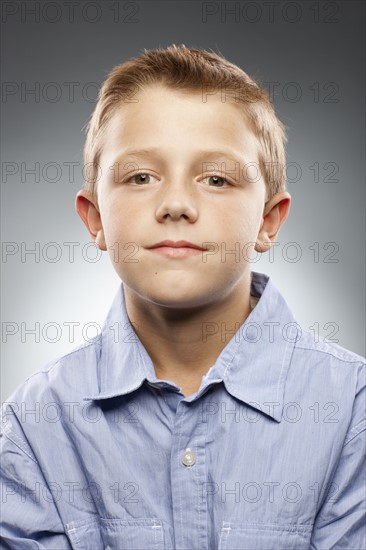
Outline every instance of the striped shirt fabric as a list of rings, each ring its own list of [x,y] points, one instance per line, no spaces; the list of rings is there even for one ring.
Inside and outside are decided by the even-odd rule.
[[[251,272],[251,292],[254,308],[230,339],[202,380],[198,391],[186,397],[174,382],[157,378],[151,358],[140,341],[127,314],[122,282],[99,335],[49,364],[27,379],[2,406],[1,449],[1,549],[170,550],[320,550],[339,549],[360,550],[366,548],[366,359],[299,326],[281,293],[266,274]],[[215,329],[230,331],[232,327],[203,326],[202,338],[209,338]]]

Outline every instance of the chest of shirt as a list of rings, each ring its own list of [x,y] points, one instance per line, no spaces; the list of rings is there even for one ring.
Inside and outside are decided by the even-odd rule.
[[[185,402],[180,394],[144,387],[133,393],[99,402],[88,402],[63,405],[63,421],[53,422],[42,420],[42,433],[48,432],[48,449],[35,448],[45,479],[45,488],[40,488],[43,498],[53,498],[74,548],[147,548],[211,549],[275,548],[308,548],[313,524],[320,503],[324,498],[331,499],[338,489],[330,483],[332,471],[340,451],[333,442],[343,440],[334,434],[347,428],[331,407],[327,409],[304,399],[285,403],[282,422],[278,423],[265,412],[279,405],[274,402],[260,405],[261,411],[232,397],[221,384],[215,384],[197,401]]]

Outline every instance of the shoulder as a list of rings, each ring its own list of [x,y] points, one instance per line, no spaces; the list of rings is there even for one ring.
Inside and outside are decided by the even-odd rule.
[[[297,340],[295,344],[295,348],[307,355],[315,355],[322,356],[324,360],[328,356],[336,361],[348,363],[366,363],[366,358],[338,344],[337,341],[326,338],[321,336],[315,332],[301,330],[298,335]],[[332,335],[328,337],[331,338]]]
[[[5,405],[10,403],[14,405],[30,402],[38,403],[64,400],[81,399],[90,392],[94,392],[98,380],[97,370],[101,349],[101,341],[102,333],[87,342],[76,347],[68,353],[53,359],[44,365],[25,380],[12,394],[6,401]]]
[[[338,372],[340,378],[347,377],[349,381],[353,377],[357,378],[361,383],[366,384],[366,358],[342,346],[335,342],[328,341],[327,338],[322,337],[312,332],[302,330],[298,335],[297,339],[294,346],[294,355],[297,360],[304,365],[304,368],[316,372],[321,373],[333,371],[333,375]]]
[[[332,384],[340,385],[345,384],[345,388],[350,389],[353,385],[356,394],[361,388],[366,386],[366,358],[334,342],[330,342],[325,338],[308,331],[301,331],[301,337],[299,334],[294,346],[294,354],[293,358],[295,362],[301,365],[303,369],[314,376],[318,376],[324,381],[328,380],[328,384],[332,387]]]
[[[354,437],[366,429],[365,411],[366,397],[366,358],[334,342],[329,342],[324,338],[319,336],[315,337],[311,332],[302,331],[301,337],[295,343],[291,365],[293,369],[293,381],[301,385],[303,391],[308,390],[317,396],[318,402],[323,406],[335,405],[348,421],[348,434],[345,442],[349,442]]]

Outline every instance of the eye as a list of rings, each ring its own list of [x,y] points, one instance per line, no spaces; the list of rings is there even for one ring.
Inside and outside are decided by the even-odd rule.
[[[127,180],[125,180],[129,183],[130,182],[137,184],[135,185],[142,185],[150,183],[150,178],[152,177],[154,177],[147,173],[139,172],[141,173],[137,173],[132,176]],[[134,180],[135,178],[135,181],[131,181]]]
[[[133,183],[140,186],[145,185],[151,183],[151,178],[155,177],[149,174],[144,172],[140,172],[133,175],[126,181],[129,183]],[[206,176],[202,181],[212,178],[213,184],[209,186],[221,188],[225,186],[224,184],[231,185],[225,178],[215,175]]]
[[[213,182],[213,185],[210,186],[214,187],[218,187],[220,188],[224,186],[223,183],[224,182],[229,185],[230,185],[228,181],[224,178],[217,175],[210,175],[212,176],[207,176],[201,181],[206,181],[204,180],[208,179],[212,178]]]

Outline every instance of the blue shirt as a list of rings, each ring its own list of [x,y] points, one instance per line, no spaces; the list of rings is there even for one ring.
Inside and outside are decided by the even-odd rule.
[[[163,549],[196,550],[359,549],[366,547],[365,499],[366,373],[365,358],[301,330],[280,292],[266,275],[252,272],[251,295],[259,299],[252,312],[234,334],[204,378],[198,391],[186,398],[174,382],[158,379],[151,359],[128,319],[122,282],[99,336],[52,362],[28,379],[3,406],[1,469],[2,467],[1,548],[22,549]]]

